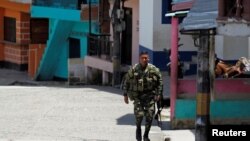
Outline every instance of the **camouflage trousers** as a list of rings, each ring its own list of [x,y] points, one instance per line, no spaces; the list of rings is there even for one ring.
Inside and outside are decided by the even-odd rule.
[[[141,125],[144,115],[146,119],[145,126],[144,138],[148,138],[148,136],[151,126],[153,119],[153,117],[155,113],[155,103],[154,99],[141,100],[135,99],[134,104],[134,112],[136,120],[136,127],[137,125],[136,134],[136,138],[137,140],[141,140]]]

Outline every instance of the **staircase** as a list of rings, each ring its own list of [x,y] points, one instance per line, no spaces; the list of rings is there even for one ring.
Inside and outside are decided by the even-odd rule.
[[[49,40],[47,42],[47,46],[44,53],[39,66],[38,69],[35,79],[38,80],[49,80],[53,79],[53,77],[57,68],[57,65],[59,61],[60,56],[62,51],[62,47],[65,47],[64,44],[67,44],[69,35],[71,31],[74,24],[74,22],[58,20],[54,20],[52,24],[51,24]]]

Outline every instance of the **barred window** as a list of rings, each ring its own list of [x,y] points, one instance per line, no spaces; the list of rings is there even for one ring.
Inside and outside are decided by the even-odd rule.
[[[16,19],[14,18],[8,17],[4,17],[4,40],[7,41],[12,42],[16,42]]]

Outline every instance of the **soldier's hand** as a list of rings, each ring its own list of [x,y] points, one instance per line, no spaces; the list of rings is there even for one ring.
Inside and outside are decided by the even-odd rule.
[[[124,96],[124,102],[127,104],[129,104],[128,96]]]

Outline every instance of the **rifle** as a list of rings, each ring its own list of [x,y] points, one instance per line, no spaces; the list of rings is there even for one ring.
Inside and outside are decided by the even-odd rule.
[[[156,102],[157,111],[155,115],[154,119],[158,121],[157,122],[158,126],[162,128],[162,122],[161,117],[162,105],[162,101],[161,103],[162,99],[162,97],[160,100]]]

